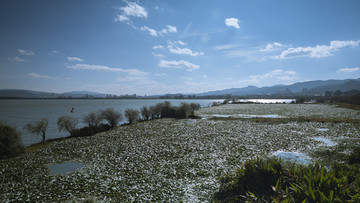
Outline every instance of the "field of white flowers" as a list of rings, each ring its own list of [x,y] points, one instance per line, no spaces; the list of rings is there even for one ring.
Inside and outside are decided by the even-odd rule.
[[[218,188],[217,178],[225,173],[230,173],[245,160],[261,156],[269,156],[277,151],[307,153],[310,157],[310,152],[319,149],[329,147],[343,147],[360,141],[360,123],[335,123],[299,122],[271,123],[265,122],[259,123],[244,119],[240,120],[185,119],[181,120],[171,119],[159,119],[120,127],[118,129],[89,137],[73,138],[51,143],[43,148],[14,158],[0,161],[0,202],[13,202],[32,201],[48,202],[72,200],[77,201],[91,199],[97,202],[141,202],[145,201],[168,202],[205,202],[210,200],[213,194]],[[353,118],[360,118],[359,111],[337,108],[328,105],[268,104],[230,104],[202,109],[196,113],[200,115],[235,115],[239,114],[260,115],[277,115],[287,117],[307,116]],[[50,174],[49,165],[68,161],[76,162],[85,166],[76,171],[64,174]],[[319,137],[328,139],[336,144],[330,146],[324,145]]]

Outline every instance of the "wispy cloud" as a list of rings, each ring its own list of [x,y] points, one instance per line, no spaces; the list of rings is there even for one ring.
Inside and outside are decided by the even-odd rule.
[[[34,55],[34,52],[33,51],[29,51],[21,49],[18,49],[18,52],[19,54],[27,56]]]
[[[359,67],[355,67],[353,68],[342,68],[337,71],[340,72],[351,73],[354,72],[359,71],[360,69]]]
[[[153,55],[157,57],[166,57],[162,54],[159,54],[152,52]]]
[[[302,47],[290,48],[282,52],[278,58],[284,59],[285,58],[303,57],[318,58],[323,58],[331,56],[333,56],[335,51],[336,51],[341,48],[348,47],[346,46],[356,47],[360,44],[360,40],[355,41],[351,40],[345,41],[339,41],[335,40],[337,41],[332,41],[331,40],[330,45],[317,45],[314,47]]]
[[[60,53],[61,52],[54,50],[52,50],[47,54],[52,55],[56,55]]]
[[[276,42],[275,42],[271,44],[267,44],[265,48],[263,49],[261,49],[261,51],[266,52],[271,52],[277,50],[277,48],[284,46],[280,43]]]
[[[149,32],[150,35],[154,37],[163,36],[165,34],[177,32],[177,31],[176,27],[169,25],[167,25],[166,28],[165,28],[160,31],[158,31],[154,29],[150,28],[147,26],[142,26],[141,28],[137,28],[134,26],[132,26],[136,29],[138,29],[142,31],[146,31]]]
[[[227,44],[223,45],[219,45],[214,47],[215,50],[229,50],[237,48],[241,45],[238,44]]]
[[[152,47],[154,48],[152,49],[161,49],[165,48],[161,45],[157,45]]]
[[[202,52],[198,52],[190,50],[192,49],[186,48],[181,48],[176,45],[180,45],[182,46],[186,45],[186,43],[180,40],[176,41],[168,41],[168,48],[171,53],[182,55],[186,55],[195,56],[204,55],[204,53]]]
[[[270,72],[264,74],[254,75],[249,76],[249,79],[242,81],[243,82],[255,84],[253,83],[260,83],[258,82],[266,83],[266,81],[276,81],[280,82],[285,81],[293,81],[298,80],[298,78],[295,71],[285,71],[281,69],[277,69]]]
[[[193,71],[200,68],[200,66],[198,65],[193,64],[187,61],[182,60],[178,61],[172,61],[160,60],[159,64],[158,65],[159,67],[168,68],[186,69],[188,71]]]
[[[26,60],[17,56],[10,58],[9,56],[8,60],[12,61],[21,62],[26,62]]]
[[[46,75],[42,75],[37,73],[29,73],[28,76],[36,78],[47,79],[57,79],[57,78]]]
[[[77,57],[67,57],[68,62],[69,61],[76,62],[81,62],[85,60]]]
[[[239,23],[239,20],[235,18],[229,18],[225,19],[225,25],[229,27],[233,27],[237,29],[241,28],[240,27],[238,23]]]
[[[121,12],[118,14],[116,16],[114,20],[117,21],[123,22],[124,21],[129,21],[130,19],[130,17],[147,18],[148,17],[148,13],[146,9],[135,2],[127,2],[126,0],[126,6],[118,8]]]
[[[112,68],[107,66],[99,65],[80,64],[75,64],[77,65],[70,65],[66,66],[67,68],[81,70],[101,71],[115,72],[119,72],[126,73],[130,75],[138,76],[142,75],[146,75],[149,73],[134,69],[130,69],[116,68]]]

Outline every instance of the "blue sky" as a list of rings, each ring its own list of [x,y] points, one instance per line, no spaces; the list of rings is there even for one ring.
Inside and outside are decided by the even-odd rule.
[[[125,1],[106,0],[102,1],[86,0],[1,0],[0,8],[0,89],[27,89],[60,93],[70,91],[85,90],[117,95],[128,94],[149,95],[171,93],[195,93],[254,85],[259,87],[313,80],[360,78],[360,1],[352,0],[305,0],[301,1],[285,0],[226,0],[222,1],[198,0],[173,1],[169,0]]]

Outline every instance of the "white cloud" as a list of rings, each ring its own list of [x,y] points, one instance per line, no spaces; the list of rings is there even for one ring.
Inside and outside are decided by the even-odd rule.
[[[157,31],[154,29],[150,28],[147,26],[142,26],[141,28],[137,28],[134,26],[132,26],[136,29],[138,29],[142,31],[148,31],[150,35],[154,37],[163,36],[165,34],[172,32],[177,32],[177,31],[176,27],[169,25],[166,26],[168,27],[161,30],[162,31]]]
[[[57,79],[55,78],[47,75],[43,75],[35,73],[29,73],[28,75],[31,77],[45,79]]]
[[[176,54],[182,55],[186,55],[195,56],[204,55],[204,53],[202,52],[195,52],[187,48],[182,48],[170,46],[168,47],[170,52]]]
[[[7,59],[9,60],[19,62],[26,62],[26,60],[17,56],[10,58]]]
[[[81,62],[85,60],[77,57],[67,57],[67,60],[70,61],[74,61]]]
[[[228,50],[232,49],[237,48],[241,45],[237,44],[226,44],[224,45],[219,45],[214,47],[215,50]]]
[[[339,72],[351,73],[354,72],[359,71],[360,69],[359,67],[355,67],[353,68],[343,68],[339,69]]]
[[[152,47],[154,48],[152,49],[161,49],[165,48],[161,45],[157,45]]]
[[[166,57],[162,54],[157,54],[153,52],[152,53],[153,55],[157,57]]]
[[[71,69],[86,70],[100,71],[117,72],[121,72],[126,73],[130,75],[140,76],[142,75],[146,75],[149,73],[134,69],[127,69],[117,68],[113,68],[106,66],[98,65],[80,64],[75,64],[77,65],[66,66],[66,67]]]
[[[301,57],[322,58],[332,56],[334,52],[341,48],[349,46],[354,47],[358,46],[360,42],[360,40],[354,41],[350,40],[352,41],[332,41],[331,40],[330,45],[317,45],[314,47],[302,47],[290,48],[282,52],[278,58],[284,58]]]
[[[130,17],[133,17],[146,18],[148,17],[148,13],[146,9],[135,2],[126,2],[127,5],[123,7],[120,7],[119,10],[121,10],[121,14],[117,14],[115,20],[116,21],[121,21],[121,22],[130,20]]]
[[[267,44],[265,49],[261,49],[261,51],[268,52],[273,51],[277,48],[275,47],[282,47],[283,45],[281,43],[275,42],[271,44]]]
[[[235,18],[229,18],[225,19],[225,25],[229,27],[233,27],[237,29],[241,28],[240,27],[238,23],[239,23],[239,20]]]
[[[242,82],[257,83],[267,81],[291,81],[298,80],[298,78],[295,71],[286,71],[279,69],[260,75],[253,75],[249,76],[249,79]]]
[[[198,65],[193,64],[187,61],[182,60],[178,61],[171,61],[161,60],[158,65],[159,67],[168,68],[174,68],[183,69],[187,69],[187,71],[193,71],[200,68],[200,66]]]
[[[61,52],[54,50],[52,50],[48,53],[51,55],[55,55],[60,53]]]
[[[204,78],[208,78],[208,76],[204,74],[202,75]]]
[[[18,52],[22,55],[34,55],[34,52],[30,51],[27,51],[22,49],[18,49]]]

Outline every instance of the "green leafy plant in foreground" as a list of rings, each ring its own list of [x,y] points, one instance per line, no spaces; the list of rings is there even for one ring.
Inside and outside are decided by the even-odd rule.
[[[264,160],[257,158],[253,160],[249,160],[242,164],[240,168],[236,170],[234,174],[226,175],[220,179],[220,187],[219,191],[215,193],[213,201],[218,202],[242,202],[251,201],[274,202],[309,202],[360,201],[360,190],[357,185],[360,181],[359,171],[358,167],[347,165],[338,166],[328,171],[324,166],[317,163],[308,166],[298,165],[283,162],[281,159],[274,159]]]
[[[2,159],[12,157],[24,152],[24,147],[22,143],[20,134],[16,130],[15,128],[5,125],[0,123],[0,159]]]

